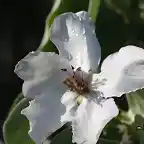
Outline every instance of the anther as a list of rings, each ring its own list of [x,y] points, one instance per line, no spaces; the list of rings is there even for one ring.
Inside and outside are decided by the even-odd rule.
[[[77,71],[81,71],[81,67],[79,67],[78,66]]]
[[[74,67],[71,65],[72,70],[74,70]]]
[[[67,71],[67,69],[60,69],[63,71]]]

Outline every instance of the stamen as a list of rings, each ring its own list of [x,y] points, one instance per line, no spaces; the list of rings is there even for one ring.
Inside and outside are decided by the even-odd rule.
[[[74,67],[71,65],[72,70],[74,70]]]
[[[88,93],[89,91],[88,84],[85,80],[84,82],[83,75],[83,71],[81,71],[81,67],[79,67],[75,70],[77,71],[74,71],[74,67],[72,66],[71,66],[73,74],[74,75],[72,75],[64,80],[63,83],[63,84],[67,85],[68,89],[71,91],[78,93],[79,95],[83,95],[84,93]],[[68,73],[67,69],[62,69],[60,70],[67,71]],[[80,75],[77,75],[78,70],[80,73]]]
[[[81,67],[79,67],[78,66],[77,71],[81,71]]]
[[[81,82],[83,86],[84,86],[84,85],[83,72],[81,71],[81,67],[79,67],[78,66],[77,71],[81,72]]]
[[[67,69],[60,69],[63,71],[67,71]]]
[[[73,77],[72,75],[73,79],[75,77],[75,73],[74,68],[71,64],[71,66],[73,73]]]

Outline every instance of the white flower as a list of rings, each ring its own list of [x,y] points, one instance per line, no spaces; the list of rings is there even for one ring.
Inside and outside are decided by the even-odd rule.
[[[95,29],[93,24],[89,18],[87,12],[82,11],[75,14],[73,13],[66,13],[59,16],[55,19],[51,29],[51,39],[57,47],[59,51],[59,55],[49,52],[34,52],[30,53],[22,60],[17,65],[15,71],[19,77],[24,80],[23,88],[22,90],[25,97],[28,97],[33,99],[28,107],[21,112],[27,117],[30,122],[30,129],[29,134],[36,144],[41,144],[49,134],[62,126],[65,122],[72,121],[73,137],[73,142],[80,144],[94,144],[97,142],[102,130],[109,121],[119,113],[118,109],[113,99],[107,97],[120,96],[124,93],[127,93],[144,87],[144,50],[134,46],[123,47],[120,51],[107,57],[102,64],[101,73],[96,74],[98,65],[99,65],[101,53],[99,44],[95,34]]]

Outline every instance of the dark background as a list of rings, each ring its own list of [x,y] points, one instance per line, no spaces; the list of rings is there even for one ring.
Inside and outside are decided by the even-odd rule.
[[[43,35],[45,23],[45,20],[51,8],[52,4],[52,0],[0,0],[0,128],[2,127],[2,125],[7,115],[9,109],[13,101],[16,97],[19,92],[21,92],[21,86],[22,82],[13,72],[15,64],[29,52],[37,49],[41,41]],[[1,129],[0,129],[0,136],[2,136],[2,132]]]

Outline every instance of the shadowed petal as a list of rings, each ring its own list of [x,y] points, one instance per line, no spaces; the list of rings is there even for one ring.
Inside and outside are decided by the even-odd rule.
[[[36,96],[34,100],[31,101],[29,106],[23,110],[22,109],[22,114],[24,114],[28,119],[30,123],[30,127],[29,134],[36,144],[41,144],[41,142],[47,138],[49,134],[50,134],[62,126],[60,120],[61,115],[63,115],[65,111],[65,109],[64,105],[61,104],[60,101],[62,95],[57,89],[57,87],[53,88],[52,87],[51,91],[46,91],[40,96]]]
[[[18,76],[24,80],[23,88],[23,92],[24,96],[28,97],[33,98],[37,95],[42,95],[40,94],[46,91],[44,90],[51,89],[52,86],[53,88],[56,82],[56,85],[59,85],[58,91],[60,90],[61,92],[61,88],[63,89],[62,81],[64,77],[65,75],[66,77],[66,73],[62,72],[61,69],[62,68],[67,68],[68,66],[67,62],[63,59],[60,58],[58,54],[47,52],[34,52],[30,53],[16,65],[15,72]]]
[[[59,55],[58,55],[54,53],[34,52],[29,54],[22,60],[17,64],[15,71],[17,75],[24,79],[23,90],[23,94],[27,97],[33,98],[35,99],[31,101],[29,106],[23,110],[22,109],[22,114],[24,114],[28,119],[30,123],[30,129],[29,134],[32,139],[37,143],[35,144],[41,144],[42,141],[52,132],[56,130],[61,127],[60,117],[64,114],[65,110],[65,107],[60,102],[62,95],[65,93],[66,89],[65,85],[61,84],[63,79],[67,74],[61,71],[61,68],[69,68],[69,67],[66,60],[60,58]]]
[[[139,89],[144,88],[144,49],[134,46],[127,46],[120,49],[119,52],[113,54],[107,57],[102,64],[101,71],[102,71],[101,74],[107,81],[104,85],[99,88],[99,90],[103,92],[105,97],[117,96],[118,97],[125,93],[127,93],[138,90]]]
[[[59,51],[61,56],[65,57],[66,59],[70,61],[71,65],[72,65],[76,68],[80,67],[86,72],[90,71],[88,70],[96,71],[97,68],[100,60],[101,54],[101,49],[95,34],[95,30],[94,26],[92,22],[89,18],[87,12],[82,11],[75,14],[70,12],[61,15],[56,18],[55,19],[51,29],[51,39],[53,42],[57,47]]]
[[[51,73],[53,68],[55,68],[59,64],[58,62],[60,59],[59,55],[56,54],[51,52],[44,52],[34,51],[36,52],[31,52],[20,61],[18,63],[15,68],[15,72],[18,76],[24,80],[30,80],[41,77],[48,77],[50,73]]]

